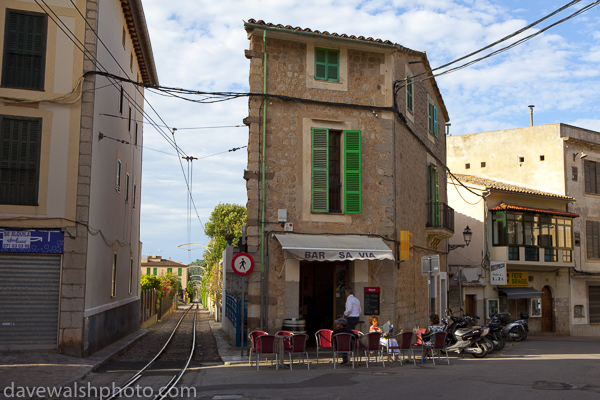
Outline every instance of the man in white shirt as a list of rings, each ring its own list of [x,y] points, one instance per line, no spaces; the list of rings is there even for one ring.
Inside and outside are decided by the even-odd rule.
[[[362,311],[360,303],[358,299],[354,296],[353,296],[351,288],[345,288],[346,299],[344,316],[347,318],[348,322],[347,327],[352,330],[354,329],[359,321],[359,318]]]

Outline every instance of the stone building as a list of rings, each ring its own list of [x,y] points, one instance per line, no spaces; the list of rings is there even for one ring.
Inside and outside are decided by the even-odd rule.
[[[566,273],[562,267],[555,270],[557,276],[567,274],[571,294],[566,299],[551,287],[552,297],[551,310],[554,322],[550,330],[560,332],[570,331],[572,335],[594,336],[600,334],[600,241],[600,141],[600,133],[577,127],[558,123],[553,124],[448,137],[448,165],[454,173],[466,174],[507,182],[559,196],[564,196],[575,199],[560,207],[562,211],[581,215],[573,220],[571,233],[567,239],[572,243],[571,260]],[[557,225],[556,231],[549,230],[552,242],[533,243],[534,247],[552,249],[561,243],[556,241],[561,228]],[[548,268],[553,271],[552,262],[545,262],[534,268],[540,271]],[[510,250],[512,246],[497,245],[490,250]],[[570,327],[558,322],[569,317]]]
[[[389,41],[318,31],[249,20],[245,25],[249,41],[250,85],[249,115],[244,121],[249,127],[248,166],[245,174],[248,196],[247,246],[257,265],[248,278],[248,328],[275,331],[283,327],[287,319],[303,320],[310,336],[319,328],[332,328],[334,319],[344,312],[344,287],[351,287],[363,307],[362,322],[373,313],[403,329],[426,324],[429,310],[438,311],[446,307],[447,279],[444,270],[432,282],[430,303],[427,278],[421,275],[421,256],[441,253],[441,265],[445,264],[443,240],[453,234],[453,212],[446,205],[445,126],[449,117],[424,52],[415,51]],[[401,231],[410,231],[414,247],[409,260],[400,262],[399,249]],[[369,327],[364,323],[357,327],[365,331]]]
[[[50,350],[78,356],[86,356],[139,328],[139,281],[141,245],[139,240],[142,139],[143,89],[119,78],[158,85],[152,50],[140,0],[89,0],[38,2],[19,0],[3,0],[0,4],[0,63],[2,67],[0,89],[0,163],[0,213],[1,223],[0,276],[5,288],[0,292],[0,350]]]

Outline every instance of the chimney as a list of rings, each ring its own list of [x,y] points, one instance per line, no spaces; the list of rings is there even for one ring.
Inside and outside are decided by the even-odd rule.
[[[527,106],[530,108],[530,126],[533,126],[533,108],[536,106],[532,105]]]

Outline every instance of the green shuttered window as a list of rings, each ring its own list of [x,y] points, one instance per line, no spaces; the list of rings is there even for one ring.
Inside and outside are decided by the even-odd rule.
[[[600,259],[600,222],[596,221],[586,221],[586,242],[587,258],[592,259]]]
[[[407,100],[406,98],[407,104],[407,109],[412,112],[414,112],[413,107],[413,81],[412,79],[408,74],[406,78],[407,80]]]
[[[438,124],[437,109],[432,103],[428,103],[428,127],[429,133],[430,133],[436,137],[438,137]]]
[[[39,166],[41,142],[41,119],[6,116],[0,115],[0,204],[25,205],[38,206],[38,199]]]
[[[344,131],[344,209],[346,213],[361,213],[361,131]]]
[[[324,128],[312,128],[311,142],[312,146],[311,163],[311,211],[326,213],[332,212],[361,213],[362,209],[362,203],[361,152],[361,132],[357,130],[335,131]],[[339,152],[337,139],[340,134],[343,134],[342,154],[344,168],[342,172],[343,182],[339,182],[340,178],[339,163]],[[344,206],[342,211],[340,205],[340,191],[343,186],[343,192]]]
[[[7,14],[4,47],[4,57],[2,69],[2,86],[6,87],[39,90],[44,88],[45,59],[46,45],[46,17],[42,14],[13,10],[7,10]]]
[[[339,81],[339,68],[340,70],[339,61],[339,51],[337,50],[320,48],[315,48],[315,79],[320,80],[335,81]]]
[[[430,226],[436,227],[440,227],[440,219],[439,196],[439,178],[438,171],[434,164],[429,164],[429,202],[430,206],[429,217]]]

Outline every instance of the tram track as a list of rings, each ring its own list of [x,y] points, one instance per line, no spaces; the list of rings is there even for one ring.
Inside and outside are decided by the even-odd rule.
[[[160,385],[160,390],[155,392],[154,400],[162,400],[167,397],[170,391],[175,388],[187,370],[194,355],[196,344],[196,325],[198,310],[198,304],[189,307],[178,321],[164,345],[150,361],[133,375],[109,397],[102,400],[112,400],[119,397],[124,394],[127,394],[134,384],[139,385],[140,381],[146,376],[152,380],[151,385],[147,386],[154,386],[159,384],[157,377],[165,375],[164,370],[159,374],[151,374],[152,368],[158,360],[165,358],[172,358],[177,361],[181,361],[181,349],[175,345],[174,340],[176,334],[185,336],[186,332],[178,332],[178,330],[190,312],[194,307],[193,319],[191,333],[191,344],[188,357],[183,366],[179,368],[179,372],[172,376],[169,381]],[[169,357],[169,352],[174,353]]]

